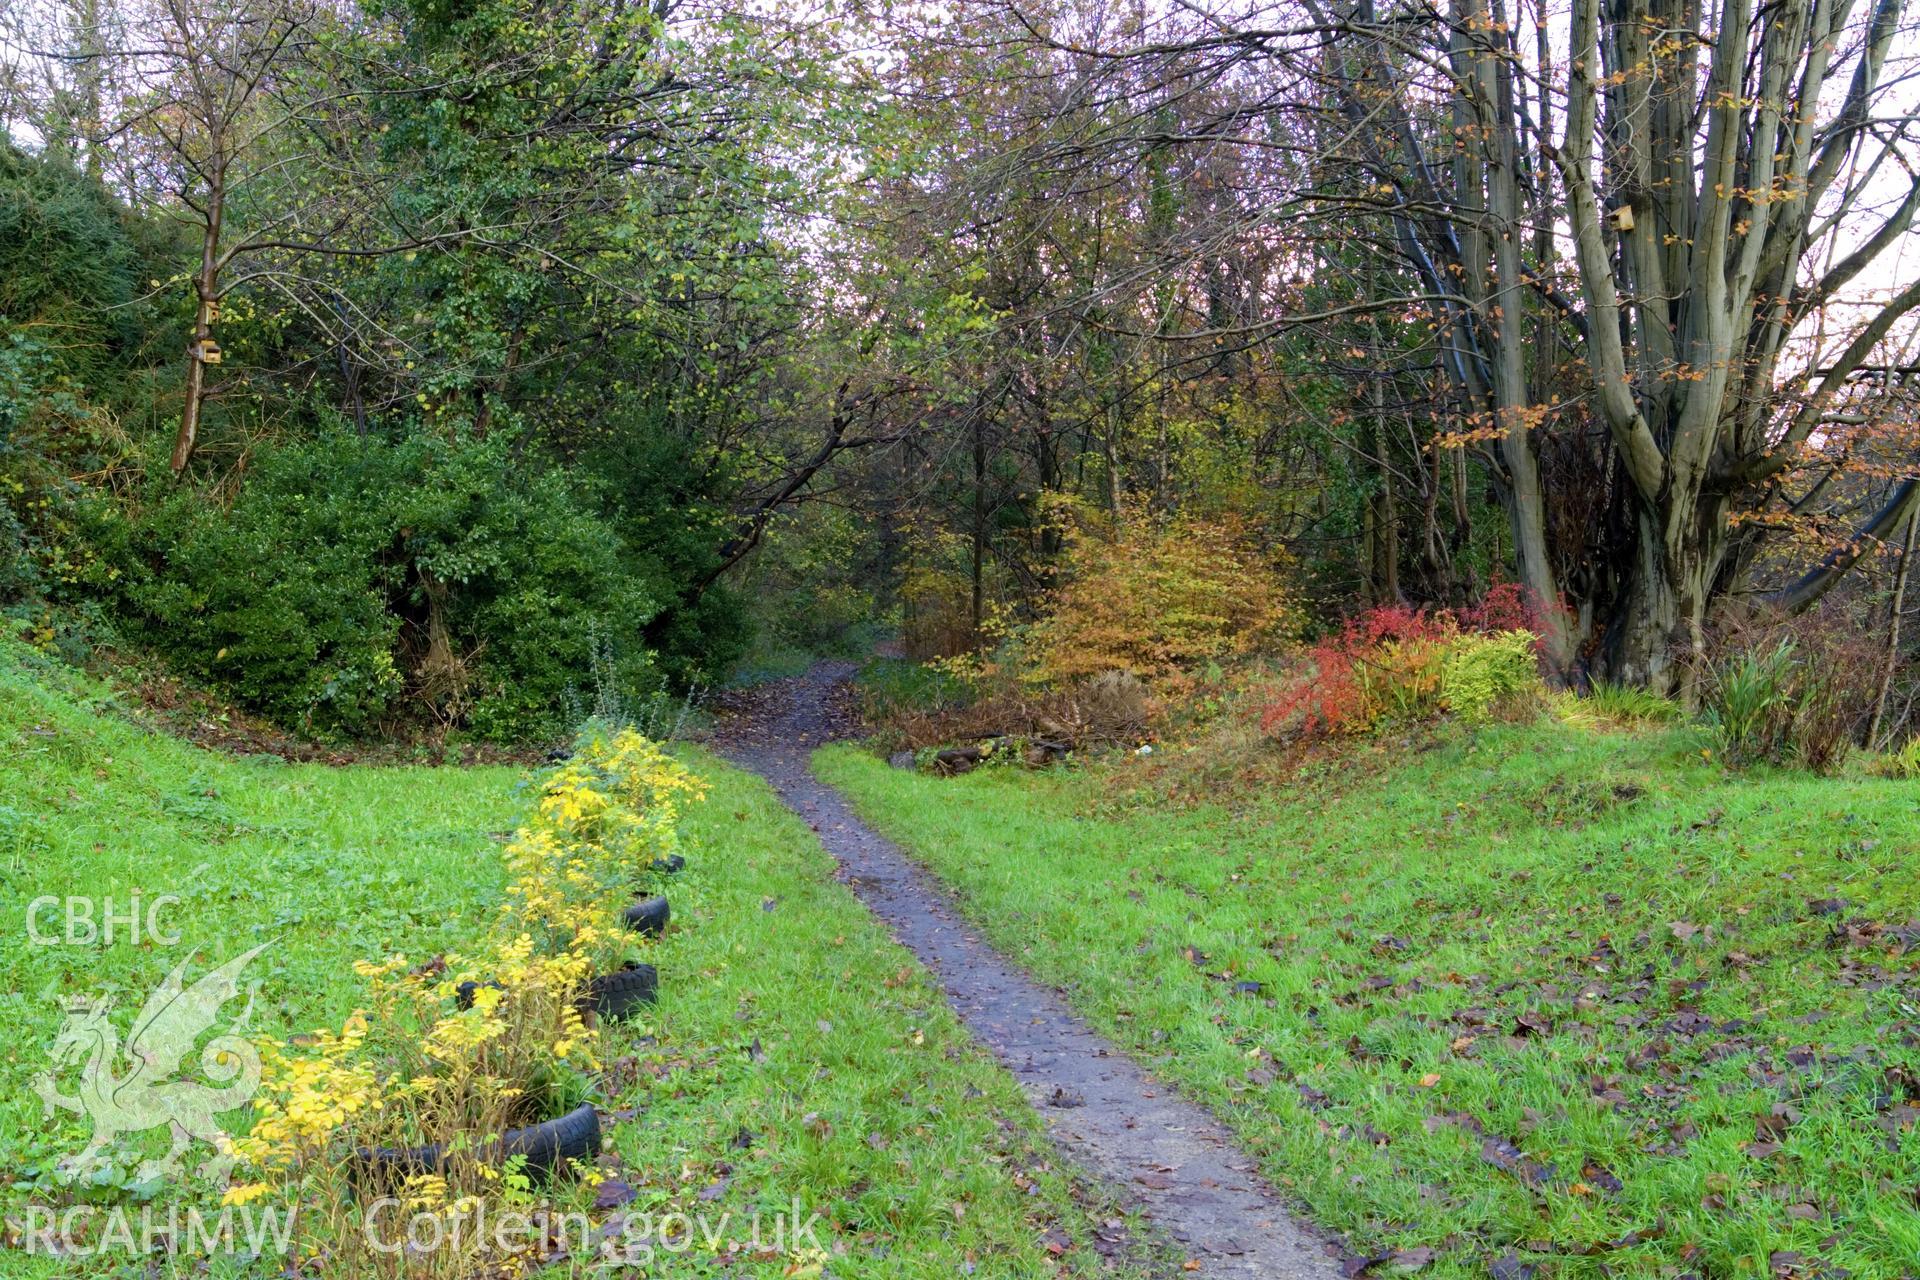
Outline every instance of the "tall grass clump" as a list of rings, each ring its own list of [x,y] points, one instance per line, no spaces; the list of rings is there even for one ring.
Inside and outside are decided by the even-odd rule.
[[[1703,663],[1702,706],[1728,760],[1737,765],[1767,763],[1827,772],[1838,766],[1855,743],[1871,707],[1876,667],[1872,650],[1842,618],[1818,613],[1796,618],[1758,617],[1730,621]]]

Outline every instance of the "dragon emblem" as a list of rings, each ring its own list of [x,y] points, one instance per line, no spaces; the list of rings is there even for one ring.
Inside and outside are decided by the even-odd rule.
[[[129,1068],[117,1075],[123,1054],[117,1032],[109,1020],[110,1000],[81,998],[68,1003],[66,1024],[52,1046],[54,1070],[42,1074],[33,1085],[48,1117],[58,1108],[89,1116],[95,1126],[87,1149],[61,1163],[74,1170],[95,1163],[117,1137],[167,1126],[173,1142],[166,1156],[146,1160],[134,1174],[137,1181],[178,1174],[183,1156],[195,1139],[210,1144],[218,1153],[203,1164],[200,1172],[220,1186],[226,1183],[234,1160],[229,1140],[212,1117],[249,1102],[258,1089],[262,1067],[257,1049],[242,1033],[252,1015],[251,993],[245,1011],[200,1050],[201,1069],[215,1086],[180,1078],[181,1065],[202,1035],[214,1026],[223,1005],[239,995],[241,973],[271,942],[240,955],[187,987],[182,962],[148,998],[129,1033],[124,1052]],[[54,1072],[74,1062],[82,1063],[78,1095],[60,1094]]]

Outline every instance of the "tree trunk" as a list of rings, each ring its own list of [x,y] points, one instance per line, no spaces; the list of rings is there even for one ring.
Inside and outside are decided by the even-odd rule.
[[[1639,500],[1634,501],[1634,557],[1620,611],[1610,628],[1603,665],[1608,678],[1695,703],[1695,660],[1704,648],[1706,616],[1723,541],[1724,516],[1709,498],[1707,511],[1675,527],[1661,509]]]
[[[984,620],[984,566],[986,535],[986,447],[982,415],[976,414],[973,426],[973,489],[971,583],[971,623],[974,640],[979,640]]]
[[[1372,423],[1378,482],[1371,499],[1369,561],[1367,565],[1369,603],[1396,603],[1402,598],[1398,561],[1400,532],[1386,408],[1387,381],[1391,375],[1387,368],[1374,368],[1368,378],[1368,411]],[[1377,314],[1369,317],[1371,348],[1375,360],[1382,360],[1386,346]],[[1370,263],[1365,296],[1370,302],[1377,294],[1377,283]]]
[[[1522,255],[1525,227],[1520,168],[1522,146],[1518,131],[1509,125],[1516,115],[1512,69],[1490,33],[1508,30],[1504,12],[1479,0],[1466,0],[1454,9],[1459,28],[1454,47],[1456,65],[1470,65],[1472,116],[1491,136],[1476,164],[1487,196],[1485,238],[1490,240],[1492,273],[1477,289],[1477,309],[1490,346],[1492,424],[1499,430],[1498,451],[1506,472],[1504,487],[1519,580],[1534,611],[1545,659],[1555,677],[1567,677],[1574,661],[1572,638],[1561,609],[1561,595],[1549,553],[1544,494],[1533,434],[1543,417],[1537,410],[1530,372],[1524,282],[1529,276]]]
[[[217,162],[209,169],[206,214],[202,227],[202,259],[195,281],[198,303],[195,326],[189,350],[185,402],[170,461],[171,471],[176,480],[184,474],[197,448],[201,411],[206,392],[205,346],[211,339],[211,323],[219,302],[219,261],[224,208],[224,164]],[[212,137],[216,155],[225,143],[217,131]]]
[[[1908,515],[1907,527],[1890,605],[1887,635],[1887,654],[1878,686],[1871,720],[1866,738],[1866,746],[1870,749],[1881,749],[1879,741],[1892,681],[1898,662],[1904,600],[1916,538],[1916,525],[1920,525],[1920,507]]]
[[[199,344],[200,328],[196,327],[195,338],[189,351],[189,361],[182,417],[178,428],[170,462],[171,472],[177,480],[189,464],[197,447],[199,421],[205,383],[205,365],[200,353]]]

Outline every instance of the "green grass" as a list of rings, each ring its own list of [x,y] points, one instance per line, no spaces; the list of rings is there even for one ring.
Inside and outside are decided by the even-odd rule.
[[[262,1034],[282,1035],[343,1019],[361,997],[350,963],[396,951],[424,957],[471,942],[483,933],[504,878],[496,841],[516,823],[523,804],[522,772],[510,769],[346,768],[285,764],[272,757],[234,759],[148,732],[118,716],[112,691],[0,648],[0,901],[0,966],[10,978],[0,1003],[0,1181],[85,1144],[89,1123],[64,1111],[46,1122],[29,1082],[47,1065],[47,1048],[62,1022],[62,1000],[81,994],[110,995],[127,1019],[173,966],[187,960],[191,977],[264,941],[273,943],[247,974],[262,981],[252,1019]],[[177,948],[117,936],[113,944],[36,946],[28,935],[28,909],[40,897],[108,899],[123,913],[138,894],[144,908],[165,894],[180,900],[162,909],[156,922],[181,938]],[[62,909],[41,907],[35,921],[42,933],[65,934]]]
[[[1427,1275],[1475,1276],[1508,1255],[1546,1276],[1753,1276],[1841,1267],[1856,1277],[1895,1277],[1920,1270],[1919,1012],[1920,920],[1920,784],[1858,776],[1829,779],[1762,771],[1731,775],[1702,755],[1703,733],[1682,727],[1613,734],[1551,720],[1422,744],[1364,747],[1265,794],[1216,794],[1208,807],[1171,810],[1129,790],[1158,763],[1041,774],[991,769],[951,781],[902,772],[848,747],[821,752],[815,768],[948,881],[992,939],[1071,995],[1093,1022],[1219,1112],[1314,1220],[1344,1235],[1358,1254],[1433,1248]]]
[[[795,1196],[823,1214],[847,1256],[833,1271],[862,1277],[1035,1276],[1097,1272],[1087,1226],[1116,1212],[1058,1170],[1016,1083],[968,1040],[927,975],[833,876],[833,863],[808,830],[759,780],[702,760],[716,790],[690,821],[694,862],[674,884],[677,924],[655,956],[668,990],[653,1030],[660,1040],[637,1055],[641,1084],[610,1105],[643,1108],[635,1124],[616,1131],[615,1148],[644,1178],[655,1206],[746,1215],[754,1205],[784,1209]],[[728,1190],[710,1203],[698,1197],[719,1180]],[[742,1131],[754,1137],[743,1151],[734,1145]]]
[[[966,1038],[923,973],[833,878],[831,859],[758,780],[689,751],[714,793],[689,821],[691,867],[671,885],[677,924],[647,951],[663,972],[663,999],[650,1018],[609,1030],[598,1105],[613,1116],[606,1170],[636,1191],[623,1215],[699,1214],[716,1240],[664,1258],[672,1275],[782,1276],[795,1256],[751,1249],[752,1214],[792,1208],[821,1215],[815,1235],[854,1275],[883,1277],[1080,1275],[1094,1272],[1093,1224],[1115,1211],[1076,1189],[1056,1167],[1016,1083]],[[172,965],[193,954],[192,974],[272,938],[250,976],[260,978],[254,1030],[275,1037],[339,1021],[364,998],[350,962],[398,951],[421,958],[474,941],[487,926],[503,880],[497,845],[528,802],[522,771],[298,766],[215,755],[128,724],[110,691],[8,646],[0,651],[0,853],[8,915],[0,934],[0,959],[10,980],[0,1003],[0,1207],[18,1219],[32,1171],[84,1146],[91,1127],[75,1116],[44,1120],[31,1087],[61,1021],[60,999],[83,993],[115,994],[120,1028]],[[40,895],[130,898],[180,895],[160,919],[182,945],[28,946],[25,906]],[[24,1257],[10,1236],[0,1266],[7,1279],[148,1272],[120,1257],[87,1263]],[[280,1265],[220,1260],[213,1276],[278,1276]],[[583,1188],[557,1188],[560,1207],[580,1208],[593,1198]],[[554,1274],[588,1274],[585,1261],[558,1265]],[[185,1261],[154,1274],[204,1274]]]

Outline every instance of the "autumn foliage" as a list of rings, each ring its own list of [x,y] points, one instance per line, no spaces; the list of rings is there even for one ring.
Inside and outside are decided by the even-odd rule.
[[[1198,664],[1230,658],[1289,636],[1298,626],[1299,613],[1282,577],[1285,561],[1255,545],[1237,521],[1186,516],[1169,519],[1136,519],[1111,536],[1079,528],[1067,533],[1065,584],[1056,594],[1051,611],[1026,636],[1027,657],[1035,679],[1059,684],[1115,670],[1145,678],[1176,682]]]
[[[1311,735],[1364,733],[1385,722],[1403,722],[1451,712],[1471,721],[1485,721],[1499,703],[1538,687],[1538,637],[1527,624],[1531,610],[1519,588],[1508,584],[1495,587],[1478,605],[1458,610],[1430,610],[1399,604],[1375,607],[1358,615],[1308,650],[1303,674],[1276,691],[1261,714],[1261,726],[1268,734],[1292,730]]]

